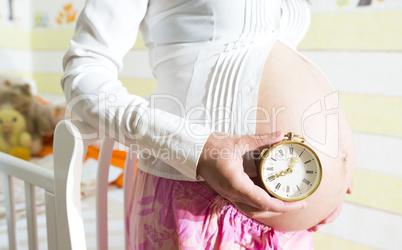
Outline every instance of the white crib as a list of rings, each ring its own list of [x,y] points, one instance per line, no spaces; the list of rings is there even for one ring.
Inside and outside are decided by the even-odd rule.
[[[81,121],[75,120],[61,121],[56,127],[54,141],[54,171],[44,169],[32,163],[21,160],[0,152],[0,170],[3,174],[5,190],[9,250],[17,249],[17,245],[12,176],[20,179],[25,182],[26,210],[28,242],[29,249],[38,249],[37,223],[36,218],[35,186],[44,189],[45,193],[46,220],[48,249],[87,249],[86,245],[83,219],[81,213],[81,177],[84,158],[89,145],[100,140],[97,136],[97,131]],[[103,139],[99,159],[96,193],[96,219],[97,249],[107,249],[108,245],[107,224],[107,199],[109,167],[114,143],[112,139]],[[121,208],[125,219],[128,206],[126,201],[132,189],[136,158],[136,153],[128,152],[124,172],[124,207]]]

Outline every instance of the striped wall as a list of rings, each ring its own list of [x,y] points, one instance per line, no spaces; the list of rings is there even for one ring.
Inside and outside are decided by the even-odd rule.
[[[299,47],[302,52],[314,61],[326,72],[335,88],[339,90],[342,105],[353,129],[357,155],[356,171],[354,177],[355,186],[353,194],[347,196],[342,213],[334,223],[327,225],[314,235],[314,245],[316,249],[402,249],[402,164],[399,160],[399,152],[402,147],[402,1],[390,0],[373,0],[371,6],[357,7],[359,0],[338,0],[325,1],[311,0],[312,18],[311,28]],[[35,79],[41,93],[62,94],[59,82],[62,74],[61,59],[68,46],[68,40],[73,32],[73,23],[58,23],[57,18],[63,12],[67,2],[53,0],[51,5],[47,5],[45,0],[31,0],[32,10],[29,16],[30,20],[22,20],[26,11],[20,7],[16,9],[20,18],[13,22],[5,20],[8,15],[4,11],[5,3],[0,2],[0,73]],[[154,91],[156,83],[147,64],[148,58],[147,51],[139,35],[137,43],[125,58],[126,67],[120,77],[129,91],[138,95],[148,95]],[[83,1],[72,0],[72,10],[79,10]],[[28,0],[21,0],[16,2],[21,4]]]
[[[342,212],[336,221],[323,227],[320,231],[314,234],[314,245],[316,249],[402,249],[402,164],[399,159],[400,150],[402,150],[402,69],[402,1],[372,1],[371,5],[357,7],[358,1],[317,1],[312,1],[312,22],[309,32],[299,46],[300,50],[319,65],[326,72],[334,87],[340,91],[340,100],[354,133],[357,157],[354,178],[354,190],[352,195],[347,195]]]

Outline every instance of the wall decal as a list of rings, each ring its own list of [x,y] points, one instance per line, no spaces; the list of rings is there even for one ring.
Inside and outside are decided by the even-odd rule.
[[[348,0],[337,0],[337,4],[340,8],[341,7],[348,4]]]
[[[73,8],[73,4],[68,4],[63,6],[63,10],[61,11],[56,19],[56,22],[60,25],[62,25],[64,23],[69,24],[74,22],[76,18],[77,12],[77,10]]]

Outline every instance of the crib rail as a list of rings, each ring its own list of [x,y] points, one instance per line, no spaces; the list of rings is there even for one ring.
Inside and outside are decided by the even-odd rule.
[[[40,167],[35,164],[14,157],[4,153],[0,152],[0,171],[8,175],[13,176],[19,179],[21,179],[33,185],[41,188],[51,193],[54,193],[54,182],[53,171]]]
[[[34,187],[36,186],[45,190],[46,208],[46,216],[48,224],[48,245],[50,250],[52,246],[55,247],[56,238],[56,225],[51,223],[55,220],[54,186],[54,179],[52,171],[42,168],[34,164],[14,157],[4,153],[0,152],[0,170],[3,174],[3,178],[5,191],[7,221],[9,248],[11,250],[17,249],[17,245],[16,230],[14,193],[13,186],[13,177],[24,180],[26,203],[26,209],[27,229],[29,249],[38,249],[36,211],[36,204],[35,191]]]
[[[46,214],[48,249],[75,249],[86,250],[86,243],[83,219],[81,213],[81,179],[83,163],[89,145],[100,140],[95,129],[80,120],[65,120],[58,123],[55,131],[54,150],[54,171],[48,170],[29,162],[18,159],[0,152],[0,170],[4,175],[4,180],[6,192],[6,207],[8,230],[9,250],[17,249],[16,229],[12,177],[18,178],[25,181],[25,190],[29,249],[38,249],[35,192],[35,186],[44,189],[45,193]],[[107,223],[107,198],[108,176],[112,151],[115,141],[104,137],[101,149],[98,168],[96,199],[97,249],[108,249]],[[136,157],[130,157],[136,152],[132,152],[127,155],[126,163],[131,167],[125,167],[124,190],[124,206],[123,211],[125,219],[130,206],[130,200],[133,183],[133,176]],[[127,249],[127,235],[125,235]]]
[[[81,215],[80,188],[82,165],[88,146],[96,141],[100,140],[96,130],[82,121],[74,120],[70,121],[66,120],[61,122],[56,126],[54,145],[54,156],[55,186],[57,210],[57,219],[58,249],[78,249],[82,250],[86,249],[83,219]],[[113,139],[103,138],[98,165],[96,196],[96,219],[97,249],[101,250],[108,249],[108,217],[107,198],[108,176],[113,147],[115,142]],[[133,152],[127,154],[126,165],[124,172],[124,207],[122,210],[125,219],[130,206],[129,202],[133,185],[133,176],[137,153]],[[127,235],[125,235],[126,249],[128,240]],[[128,223],[126,219],[124,223]]]

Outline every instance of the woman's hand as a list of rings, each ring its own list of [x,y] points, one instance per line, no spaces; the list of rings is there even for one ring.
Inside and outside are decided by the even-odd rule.
[[[315,232],[319,230],[323,225],[333,222],[339,215],[341,211],[343,206],[343,202],[341,202],[335,210],[326,218],[317,225],[309,229],[308,230],[308,231],[313,232]],[[346,191],[347,194],[351,194],[353,190],[353,180]]]
[[[208,139],[203,149],[197,168],[197,172],[209,185],[215,191],[233,203],[242,211],[251,217],[269,217],[305,207],[305,201],[295,202],[285,202],[267,195],[269,194],[254,183],[244,171],[243,166],[243,156],[245,153],[265,148],[283,139],[283,133],[263,134],[251,136],[234,136],[223,133],[215,132]]]

